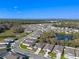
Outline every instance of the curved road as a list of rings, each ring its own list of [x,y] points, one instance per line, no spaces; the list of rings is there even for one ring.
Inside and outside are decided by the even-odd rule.
[[[13,45],[12,50],[14,52],[16,52],[27,55],[27,56],[32,57],[29,59],[48,59],[50,58],[46,58],[42,56],[38,55],[35,54],[21,49],[20,50],[19,45],[24,39],[25,38],[21,39],[20,39],[16,41]]]

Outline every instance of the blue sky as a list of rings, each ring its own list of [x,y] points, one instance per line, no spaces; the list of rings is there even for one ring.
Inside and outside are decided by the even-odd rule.
[[[33,19],[38,18],[67,18],[70,19],[68,18],[73,19],[79,19],[79,0],[0,0],[0,18],[29,18]]]

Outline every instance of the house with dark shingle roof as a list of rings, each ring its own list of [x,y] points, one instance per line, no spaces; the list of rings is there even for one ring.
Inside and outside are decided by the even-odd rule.
[[[46,51],[51,52],[54,46],[55,45],[50,44],[46,44],[44,48],[42,49],[46,52],[48,52]]]

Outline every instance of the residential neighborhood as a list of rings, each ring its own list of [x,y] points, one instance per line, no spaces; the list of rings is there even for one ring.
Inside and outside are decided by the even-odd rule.
[[[16,59],[28,59],[26,58],[31,59],[79,59],[79,48],[77,47],[70,46],[71,42],[70,41],[75,39],[71,39],[73,38],[71,35],[72,32],[74,36],[74,33],[78,33],[79,31],[79,29],[73,28],[64,27],[60,27],[52,25],[52,23],[46,23],[44,24],[24,24],[20,26],[22,26],[24,30],[22,34],[20,35],[21,34],[13,32],[16,34],[16,37],[9,37],[3,38],[5,39],[1,42],[0,43],[0,58],[5,59],[13,59],[11,58]],[[79,37],[73,37],[77,39]],[[18,31],[19,33],[19,28]],[[59,36],[56,35],[61,35]],[[63,44],[64,42],[64,46]],[[21,36],[22,35],[22,38]],[[64,35],[66,36],[63,36]],[[68,35],[70,36],[67,36]]]
[[[79,0],[0,0],[0,59],[79,59]]]

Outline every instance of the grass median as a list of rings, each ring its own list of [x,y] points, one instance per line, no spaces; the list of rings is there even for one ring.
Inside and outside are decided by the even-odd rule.
[[[19,46],[20,48],[24,50],[29,51],[29,50],[26,45],[23,45],[22,42]]]

